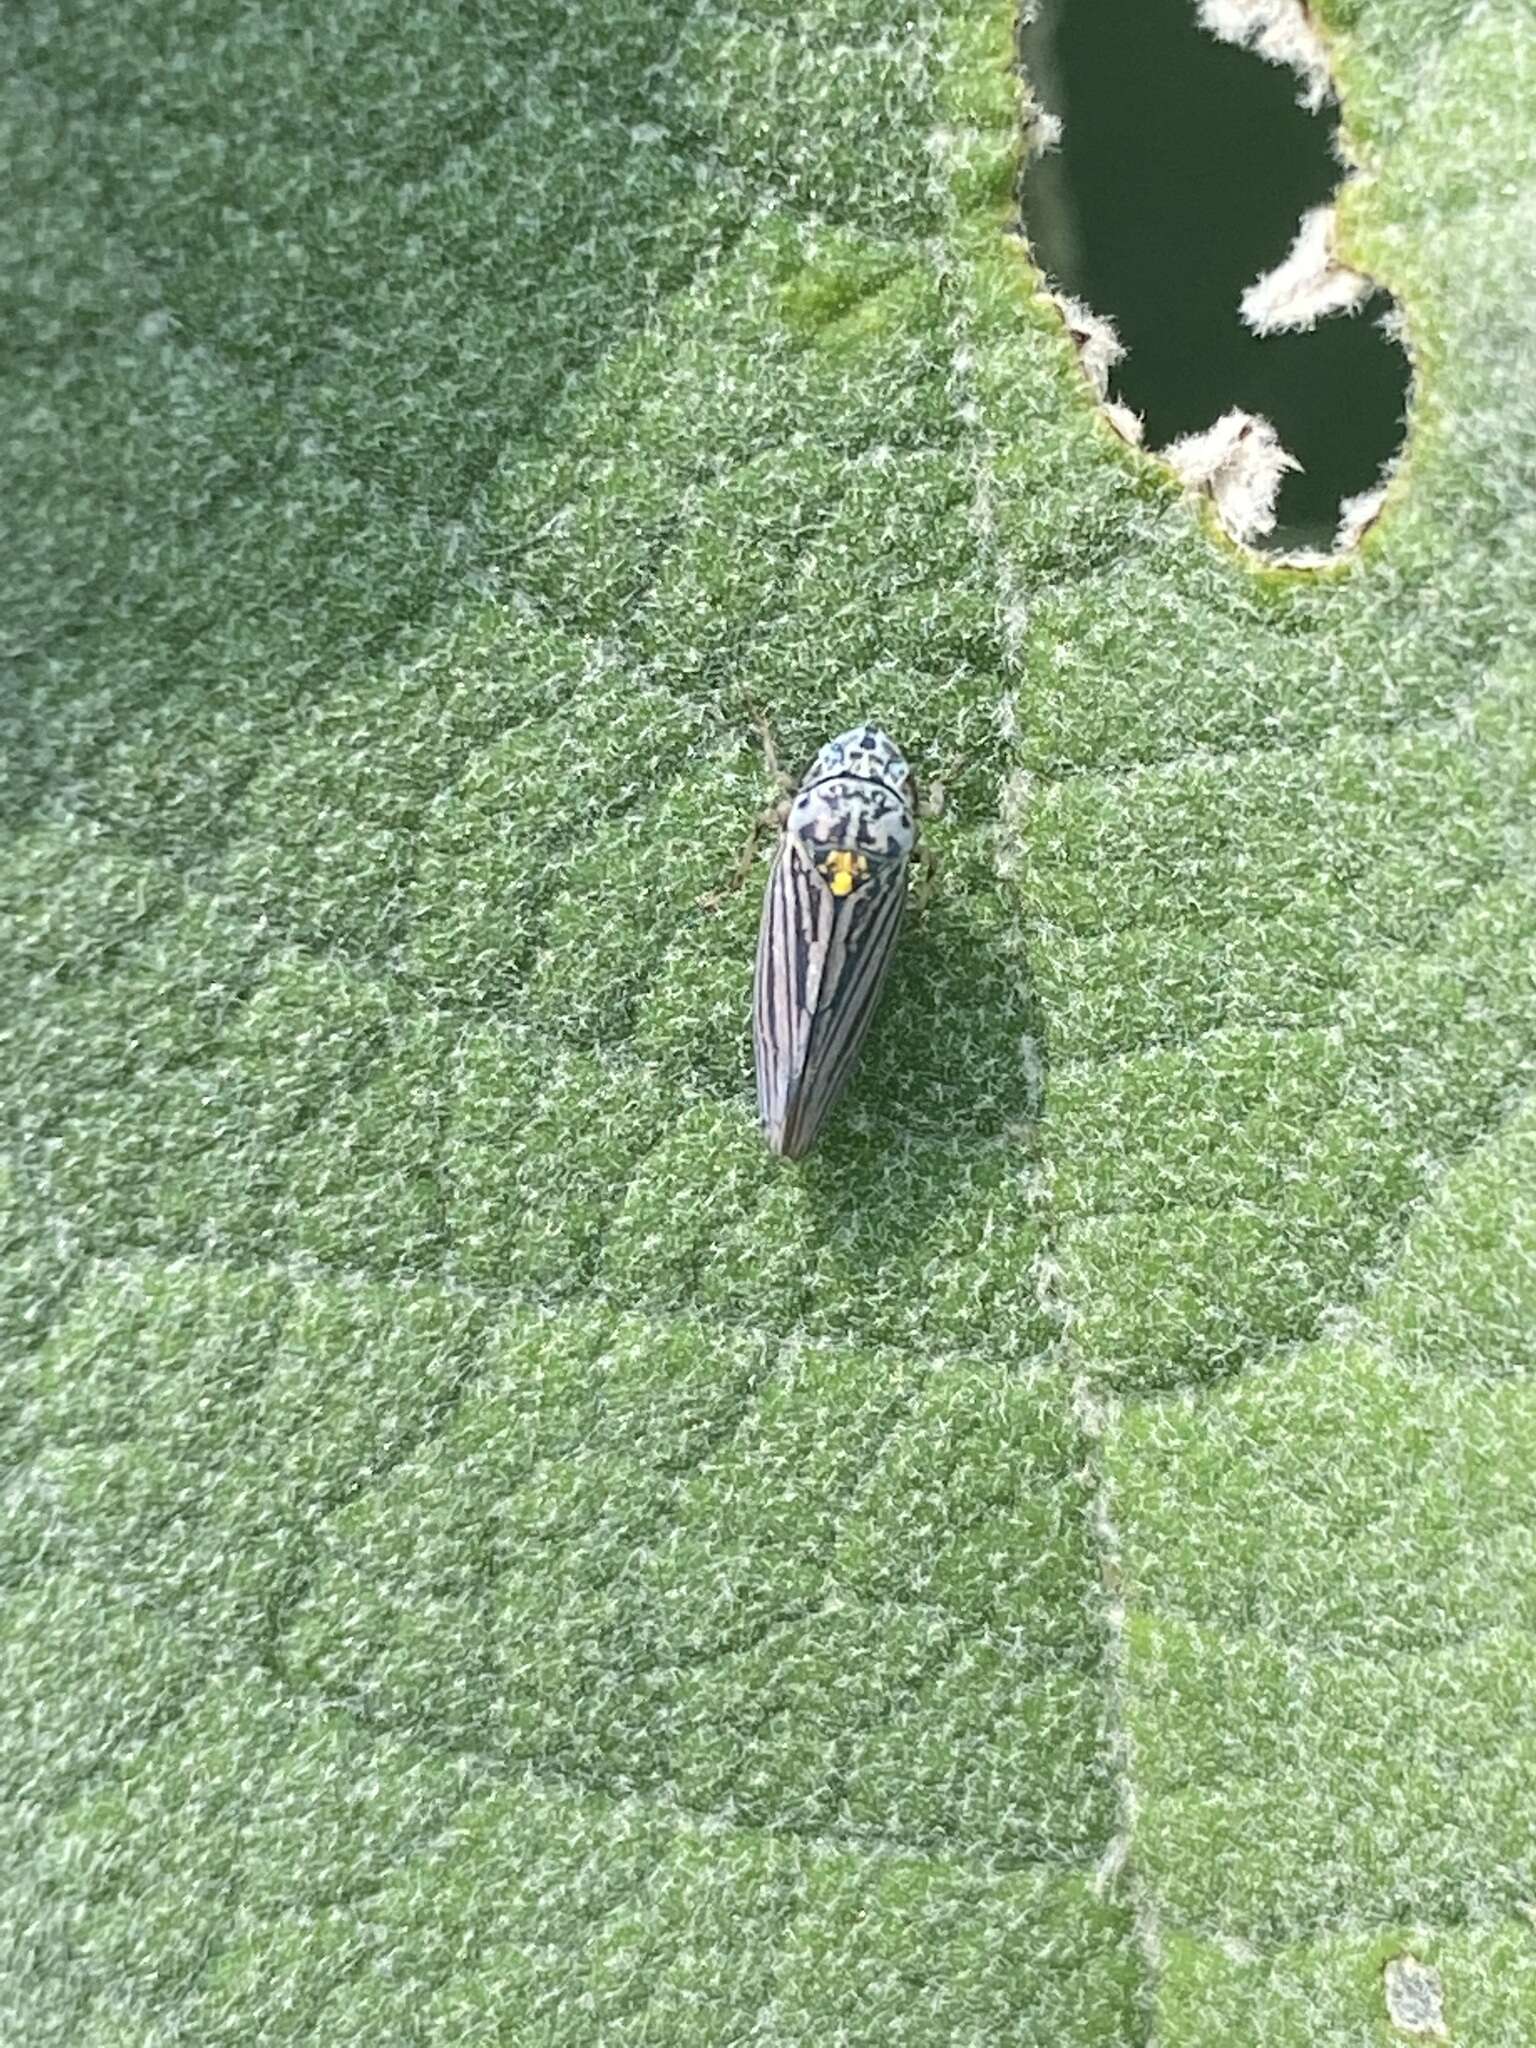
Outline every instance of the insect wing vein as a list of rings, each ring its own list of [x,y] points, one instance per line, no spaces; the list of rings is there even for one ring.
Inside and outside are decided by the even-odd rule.
[[[760,1115],[770,1145],[791,1158],[804,1154],[845,1083],[873,1015],[905,910],[905,861],[853,896],[840,901],[821,883],[792,833],[785,833],[765,897],[755,986],[754,1029]]]
[[[812,1009],[821,978],[816,915],[817,882],[792,835],[782,838],[765,895],[759,940],[754,1001],[754,1031],[760,1115],[769,1141],[779,1146],[794,1084],[809,1045]]]

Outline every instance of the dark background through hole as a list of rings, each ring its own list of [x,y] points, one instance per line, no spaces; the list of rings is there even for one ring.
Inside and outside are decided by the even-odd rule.
[[[1408,380],[1408,358],[1375,324],[1390,301],[1378,292],[1354,315],[1331,316],[1309,332],[1256,337],[1243,326],[1237,309],[1244,289],[1285,257],[1304,211],[1329,199],[1343,172],[1330,147],[1338,116],[1332,106],[1313,116],[1297,104],[1297,75],[1216,39],[1198,26],[1193,0],[1040,0],[1039,19],[1023,31],[1021,51],[1038,100],[1065,123],[1060,148],[1029,165],[1023,187],[1024,225],[1036,260],[1053,282],[1113,321],[1128,353],[1112,374],[1112,392],[1144,417],[1149,448],[1208,426],[1232,405],[1267,416],[1304,470],[1285,479],[1272,546],[1329,545],[1342,497],[1370,488],[1402,438]]]

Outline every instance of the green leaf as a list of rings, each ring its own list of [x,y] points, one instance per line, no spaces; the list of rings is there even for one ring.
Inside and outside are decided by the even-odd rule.
[[[1536,2030],[1536,1381],[1536,513],[1529,468],[1536,33],[1518,1],[1332,0],[1325,13],[1362,174],[1342,210],[1347,247],[1403,306],[1417,377],[1408,461],[1358,559],[1321,575],[1252,563],[1103,423],[1009,223],[1019,148],[1007,9],[960,0],[728,10],[671,0],[450,10],[406,0],[128,5],[7,21],[8,648],[0,722],[0,1426],[7,1480],[0,1534],[0,1886],[10,1959],[0,2033],[29,2042],[795,2043],[1360,2048],[1392,2038],[1391,1984],[1434,1977],[1451,2041],[1517,2048]],[[787,1170],[755,1138],[745,1017],[756,886],[706,911],[766,790],[751,719],[761,709],[792,765],[842,724],[877,715],[950,790],[940,894],[907,935],[858,1079],[820,1151]]]

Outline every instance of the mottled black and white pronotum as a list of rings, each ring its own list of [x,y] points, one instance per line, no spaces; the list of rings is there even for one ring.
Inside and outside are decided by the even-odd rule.
[[[906,906],[908,869],[917,841],[916,791],[911,770],[897,746],[878,728],[866,725],[834,738],[817,754],[789,808],[765,895],[756,964],[754,1031],[759,1114],[770,1149],[791,1160],[807,1153],[851,1071],[885,979]]]

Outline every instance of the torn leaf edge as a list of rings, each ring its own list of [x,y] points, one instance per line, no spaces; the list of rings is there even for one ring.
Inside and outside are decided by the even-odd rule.
[[[1033,255],[1025,222],[1023,188],[1030,163],[1059,145],[1065,123],[1040,102],[1022,56],[1022,31],[1036,18],[1037,0],[1019,0],[1015,24],[1015,71],[1019,94],[1023,155],[1020,166],[1018,234],[1036,274],[1036,294],[1057,311],[1103,418],[1121,440],[1155,460],[1192,491],[1208,497],[1218,530],[1240,553],[1266,569],[1339,570],[1353,565],[1364,539],[1378,524],[1405,463],[1412,427],[1417,368],[1400,302],[1387,285],[1347,262],[1337,251],[1339,197],[1361,170],[1342,118],[1333,140],[1345,172],[1332,200],[1303,214],[1289,252],[1243,294],[1239,310],[1244,321],[1259,335],[1312,328],[1320,318],[1357,311],[1378,288],[1388,293],[1389,305],[1379,324],[1403,347],[1410,367],[1406,432],[1373,485],[1341,500],[1332,548],[1284,550],[1254,546],[1275,525],[1275,507],[1284,473],[1299,467],[1265,417],[1230,409],[1204,430],[1177,438],[1160,450],[1145,448],[1143,419],[1109,391],[1109,371],[1126,354],[1112,320],[1054,286]],[[1342,107],[1325,35],[1304,0],[1196,0],[1197,18],[1209,34],[1293,70],[1302,82],[1298,103],[1315,113],[1331,98]],[[1212,448],[1226,441],[1246,443],[1212,468]]]

